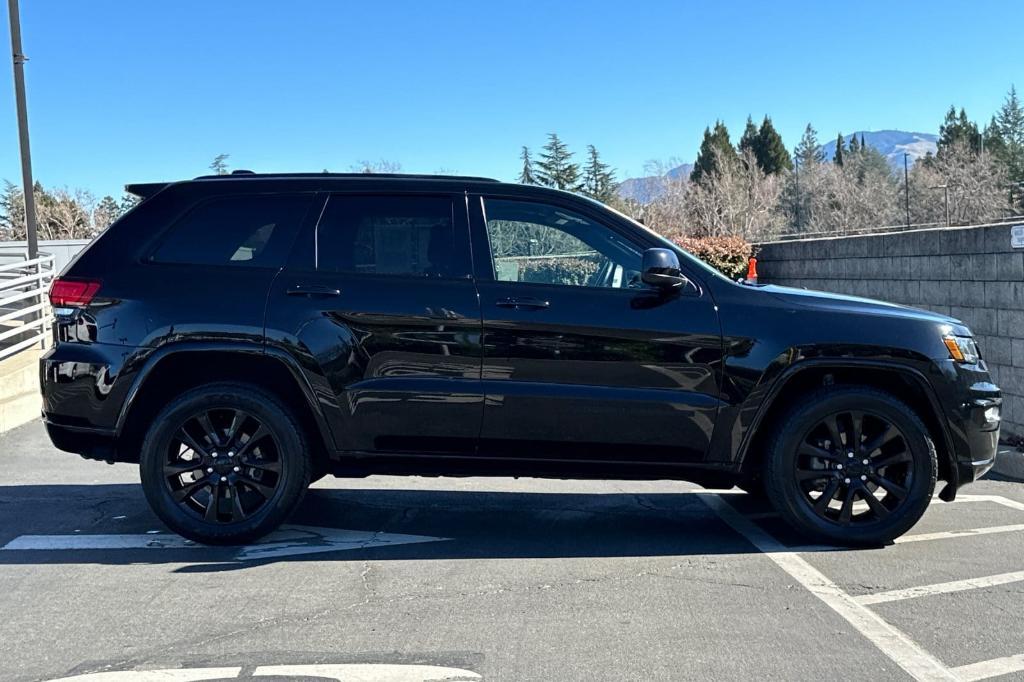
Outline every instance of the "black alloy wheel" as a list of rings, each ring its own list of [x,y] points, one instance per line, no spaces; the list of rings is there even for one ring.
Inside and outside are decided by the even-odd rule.
[[[861,386],[839,385],[823,387],[799,397],[775,424],[774,434],[767,444],[763,472],[766,492],[775,509],[796,529],[817,540],[848,546],[876,546],[888,543],[911,528],[925,512],[933,494],[938,469],[936,449],[925,424],[905,402],[876,388]]]
[[[247,519],[273,498],[281,481],[280,446],[273,434],[258,418],[241,409],[211,409],[201,411],[189,417],[180,426],[172,439],[163,465],[164,479],[173,498],[181,508],[210,523],[231,523]]]
[[[141,446],[140,470],[144,492],[155,513],[173,530],[189,539],[208,544],[237,544],[250,542],[276,529],[298,506],[311,479],[311,463],[306,435],[291,412],[272,394],[259,387],[238,383],[215,383],[193,388],[171,402],[156,416]]]

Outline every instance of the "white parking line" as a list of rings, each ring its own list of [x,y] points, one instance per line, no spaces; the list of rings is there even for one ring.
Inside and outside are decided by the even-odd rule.
[[[995,659],[957,667],[951,670],[964,682],[971,682],[1008,674],[1024,670],[1024,653],[1018,655]]]
[[[853,598],[797,554],[740,514],[722,498],[710,495],[702,498],[719,517],[763,553],[784,571],[827,605],[912,677],[919,680],[958,680],[959,678],[937,659],[914,642],[909,637]]]
[[[902,544],[916,542],[938,540],[953,538],[1011,532],[1024,531],[1024,524],[1015,524],[1011,525],[987,527],[954,531],[950,531],[905,535],[895,540],[894,544]]]
[[[968,579],[868,594],[855,597],[856,601],[863,605],[868,605],[934,595],[951,593],[975,589],[979,589],[1024,581],[1024,571],[1017,571],[978,578]]]

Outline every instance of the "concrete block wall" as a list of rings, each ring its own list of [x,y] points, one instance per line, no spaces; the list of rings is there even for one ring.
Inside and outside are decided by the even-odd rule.
[[[761,282],[863,296],[933,310],[964,321],[974,332],[995,382],[1001,387],[1005,395],[1003,433],[1024,437],[1024,249],[1012,249],[1010,225],[921,230],[895,233],[767,243],[759,246],[758,269]]]

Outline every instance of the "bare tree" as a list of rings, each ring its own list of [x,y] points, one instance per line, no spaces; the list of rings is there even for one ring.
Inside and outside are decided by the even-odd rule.
[[[690,187],[686,203],[689,217],[690,234],[705,236],[738,235],[750,240],[764,240],[778,234],[782,229],[785,219],[780,209],[782,182],[779,174],[768,175],[759,168],[752,150],[746,149],[741,152],[741,164],[722,163],[714,174],[704,177]]]
[[[956,225],[983,223],[1009,215],[1011,211],[1005,166],[999,163],[988,153],[977,153],[962,143],[956,143],[925,163],[916,163],[910,174],[910,188],[912,220],[917,223],[944,223],[946,219],[946,195],[948,191],[949,215],[950,223]]]
[[[352,172],[370,174],[392,174],[401,172],[402,168],[401,163],[382,159],[376,161],[362,160],[350,167]]]

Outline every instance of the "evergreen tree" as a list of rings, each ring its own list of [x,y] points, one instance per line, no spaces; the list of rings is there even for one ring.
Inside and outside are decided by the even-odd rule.
[[[838,133],[833,162],[838,166],[843,166],[844,162],[843,154],[844,150],[844,139],[842,133]]]
[[[121,214],[121,209],[116,200],[111,195],[105,195],[97,204],[93,212],[93,222],[95,227],[99,230],[103,230],[119,218]]]
[[[518,179],[519,184],[533,185],[538,183],[535,172],[532,158],[528,147],[523,146],[520,157],[523,163],[521,172]]]
[[[864,139],[864,134],[862,131],[860,141],[860,147],[862,150],[866,148],[865,137]]]
[[[792,160],[779,134],[775,129],[769,117],[765,116],[757,136],[754,149],[760,168],[768,175],[776,174],[784,170],[792,170]]]
[[[577,191],[579,187],[579,166],[571,161],[573,154],[555,133],[549,133],[549,139],[541,154],[541,160],[537,165],[536,177],[540,183],[546,186],[569,191]]]
[[[809,122],[795,150],[794,155],[799,166],[806,168],[814,164],[820,163],[824,161],[824,153],[817,139],[817,132]]]
[[[706,128],[699,152],[690,176],[691,182],[698,182],[707,177],[711,178],[724,170],[718,167],[720,162],[728,164],[738,163],[736,152],[732,145],[727,127],[720,121],[716,121],[713,130]]]
[[[217,175],[223,175],[228,174],[229,170],[228,171],[227,160],[230,155],[221,153],[215,156],[208,168]]]
[[[944,121],[939,130],[939,138],[937,145],[939,155],[957,145],[963,145],[976,153],[980,152],[981,138],[977,125],[969,120],[963,108],[957,114],[955,107],[951,106],[945,117]]]
[[[140,198],[132,194],[126,192],[122,194],[119,207],[119,215],[123,215],[142,202]]]
[[[737,147],[738,151],[741,155],[744,151],[748,150],[753,151],[756,157],[759,140],[758,129],[753,122],[751,116],[748,115],[745,128]]]
[[[860,150],[860,146],[858,142],[856,134],[853,134],[850,139],[849,144],[848,151],[850,157],[855,157],[859,154]]]
[[[1012,182],[1024,182],[1024,110],[1019,100],[1014,86],[1011,86],[1004,103],[996,115],[995,122],[998,127],[999,135],[1003,148],[997,158],[1003,163]]]
[[[593,199],[606,203],[614,197],[616,186],[614,174],[609,165],[602,162],[596,149],[593,145],[588,145],[588,159],[583,171],[582,192]]]

